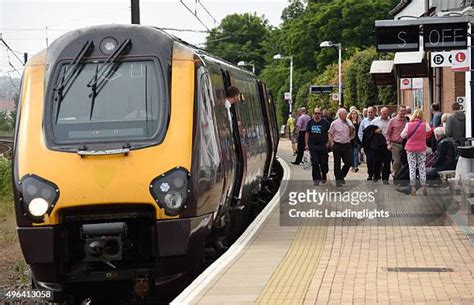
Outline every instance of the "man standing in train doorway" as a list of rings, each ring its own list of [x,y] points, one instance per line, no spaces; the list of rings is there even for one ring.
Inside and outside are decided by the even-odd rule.
[[[307,125],[311,118],[306,112],[306,108],[302,107],[300,110],[300,115],[297,120],[295,133],[296,132],[298,134],[297,153],[296,159],[294,162],[290,162],[295,165],[299,165],[302,161],[304,153],[305,147],[305,137]]]
[[[311,156],[312,170],[312,177],[314,185],[317,186],[321,183],[325,184],[327,180],[328,166],[328,133],[330,126],[329,122],[322,117],[322,113],[320,108],[315,108],[314,111],[313,117],[309,122],[306,129],[305,140],[305,150],[309,150]]]

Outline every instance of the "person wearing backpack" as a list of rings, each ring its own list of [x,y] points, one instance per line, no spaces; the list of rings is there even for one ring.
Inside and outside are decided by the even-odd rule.
[[[435,180],[439,178],[438,174],[440,171],[451,170],[455,170],[456,166],[456,149],[454,140],[451,138],[446,136],[445,129],[442,127],[438,127],[434,129],[434,135],[436,139],[437,143],[437,147],[436,152],[433,159],[431,167],[427,168],[427,180]]]
[[[427,147],[426,142],[426,135],[431,129],[428,123],[423,120],[423,113],[421,109],[416,109],[410,120],[406,125],[401,134],[401,138],[406,138],[406,142],[405,149],[407,153],[407,157],[409,166],[411,193],[412,197],[416,195],[416,173],[418,168],[420,183],[423,190],[423,195],[427,196],[426,183],[426,151]]]

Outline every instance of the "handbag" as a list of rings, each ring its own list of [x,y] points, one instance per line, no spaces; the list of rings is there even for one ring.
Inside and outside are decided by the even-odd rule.
[[[303,166],[304,170],[310,170],[312,169],[311,158],[310,152],[306,150],[304,153],[302,163],[303,161]]]

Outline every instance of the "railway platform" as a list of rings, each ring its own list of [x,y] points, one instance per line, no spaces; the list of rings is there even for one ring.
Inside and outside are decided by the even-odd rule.
[[[293,158],[289,141],[281,140],[279,154],[285,169],[285,175],[279,196],[273,200],[235,244],[174,300],[172,304],[422,304],[474,304],[474,245],[473,222],[469,220],[467,210],[461,206],[453,210],[454,197],[443,197],[440,192],[442,188],[429,188],[428,192],[444,202],[449,202],[449,216],[430,221],[426,218],[440,216],[434,204],[427,205],[420,194],[414,197],[396,192],[394,184],[387,185],[377,184],[378,196],[385,200],[383,206],[394,215],[390,221],[377,222],[337,219],[303,220],[297,223],[285,222],[285,209],[281,207],[281,199],[295,189],[291,181],[311,181],[311,174],[300,166],[289,165]],[[365,166],[357,173],[349,172],[348,185],[340,189],[362,190],[367,185]],[[351,187],[352,181],[361,182],[355,187]],[[329,178],[333,180],[331,163]]]

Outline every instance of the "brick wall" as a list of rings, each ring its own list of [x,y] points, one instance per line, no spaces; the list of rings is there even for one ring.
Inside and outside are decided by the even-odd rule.
[[[455,72],[450,69],[452,68],[443,68],[441,84],[441,111],[444,113],[451,113],[451,105],[456,101],[456,97],[465,96],[465,72]],[[429,90],[429,83],[428,78],[424,78],[423,101],[423,108],[424,116],[426,120],[430,119]],[[413,91],[402,91],[400,96],[401,96],[400,102],[402,105],[409,106],[413,109]],[[435,100],[435,93],[433,93],[433,97]],[[435,83],[433,85],[435,88]]]

